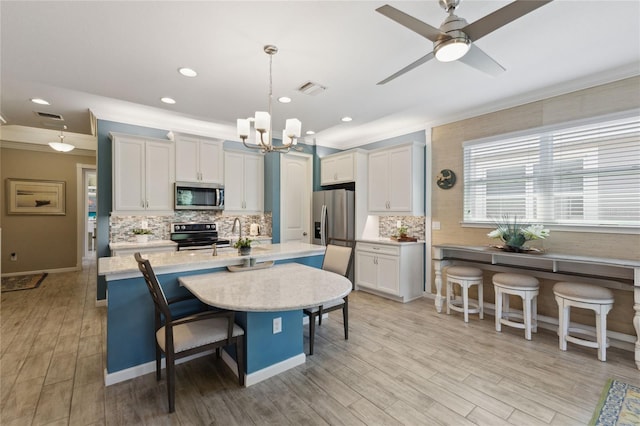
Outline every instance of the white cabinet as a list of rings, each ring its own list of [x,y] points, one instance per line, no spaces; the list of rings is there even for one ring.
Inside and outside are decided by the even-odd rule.
[[[423,263],[424,255],[424,244],[420,243],[406,244],[380,244],[364,242],[358,242],[355,251],[355,289],[367,291],[402,302],[406,302],[422,296],[424,283]]]
[[[176,163],[176,181],[186,182],[222,183],[224,178],[224,172],[223,141],[182,135],[175,135]]]
[[[321,158],[321,185],[328,185],[351,182],[355,182],[356,172],[356,154],[354,151],[349,153],[344,153],[334,154]]]
[[[236,212],[244,214],[262,213],[264,206],[264,157],[259,154],[253,154],[231,151],[225,151],[224,156],[225,212]]]
[[[113,157],[113,187],[112,191],[113,212],[123,214],[133,214],[152,211],[156,213],[167,214],[173,214],[173,191],[175,163],[174,142],[167,140],[155,139],[111,133]]]
[[[369,152],[368,165],[368,209],[370,214],[387,215],[424,215],[424,157],[425,153],[423,144],[413,143]]]

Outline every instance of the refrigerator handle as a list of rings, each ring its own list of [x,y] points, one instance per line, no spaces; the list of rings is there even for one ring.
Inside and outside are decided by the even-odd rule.
[[[327,212],[326,205],[323,204],[321,210],[321,219],[320,217],[321,225],[321,245],[325,246],[326,244],[326,228]]]

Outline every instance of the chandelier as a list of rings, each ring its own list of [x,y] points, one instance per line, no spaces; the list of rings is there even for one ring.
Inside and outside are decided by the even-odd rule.
[[[301,122],[297,119],[287,119],[285,125],[282,135],[282,145],[274,145],[272,139],[272,128],[271,124],[272,106],[272,63],[273,57],[278,51],[277,47],[273,45],[265,45],[263,50],[269,57],[269,85],[268,112],[261,111],[257,111],[254,117],[250,117],[246,119],[237,119],[237,135],[242,141],[245,147],[252,149],[259,149],[262,153],[275,152],[287,152],[291,149],[302,150],[297,146],[297,139],[301,134]],[[249,144],[247,142],[251,129],[252,122],[256,133],[256,140],[255,145]]]

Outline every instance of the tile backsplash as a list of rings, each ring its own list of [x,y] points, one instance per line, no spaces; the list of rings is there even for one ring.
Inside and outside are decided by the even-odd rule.
[[[420,240],[425,240],[425,216],[379,216],[379,233],[380,237],[387,238],[397,234],[397,222],[400,221],[404,225],[408,227],[408,236],[415,237]]]
[[[216,222],[218,225],[218,231],[220,236],[230,236],[233,222],[236,217],[240,218],[242,225],[242,231],[243,235],[249,235],[250,224],[254,223],[259,224],[261,229],[260,234],[271,236],[272,226],[272,217],[271,213],[256,215],[227,216],[220,213],[217,214],[206,211],[187,210],[183,211],[176,211],[173,216],[110,216],[110,242],[131,242],[135,241],[135,237],[133,233],[133,229],[142,227],[142,221],[147,221],[147,228],[151,230],[154,234],[149,235],[149,240],[170,240],[170,224],[180,222]]]

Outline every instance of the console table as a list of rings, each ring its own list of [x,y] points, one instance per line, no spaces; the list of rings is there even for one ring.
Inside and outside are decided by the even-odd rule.
[[[554,275],[565,275],[579,277],[585,280],[596,280],[601,283],[607,281],[610,287],[627,290],[631,289],[634,294],[634,311],[633,324],[638,338],[635,343],[635,357],[636,365],[640,370],[640,260],[619,259],[591,256],[581,256],[558,253],[518,253],[506,252],[487,246],[472,246],[441,244],[433,246],[433,255],[436,291],[435,306],[438,313],[442,312],[442,307],[445,299],[442,293],[442,268],[455,263],[462,263],[492,265],[496,267],[514,268],[535,271],[542,276],[549,275],[550,279],[562,279]]]

